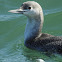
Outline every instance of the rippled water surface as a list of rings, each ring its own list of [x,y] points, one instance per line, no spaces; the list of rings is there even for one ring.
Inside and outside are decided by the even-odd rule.
[[[58,54],[54,54],[50,56],[48,56],[44,54],[41,52],[40,52],[26,48],[24,45],[24,32],[26,24],[27,17],[23,16],[25,15],[15,14],[9,13],[8,11],[12,9],[16,9],[20,7],[23,2],[28,1],[26,0],[0,0],[0,62],[36,62],[36,59],[41,59],[45,61],[46,62],[62,62],[62,56]],[[42,6],[44,14],[44,20],[43,33],[47,33],[57,36],[62,36],[62,0],[34,0],[36,1]]]

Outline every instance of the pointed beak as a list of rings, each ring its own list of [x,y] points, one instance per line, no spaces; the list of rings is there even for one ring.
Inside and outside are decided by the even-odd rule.
[[[22,13],[26,12],[26,10],[22,10],[20,7],[20,9],[10,10],[7,12],[15,13],[24,14]]]

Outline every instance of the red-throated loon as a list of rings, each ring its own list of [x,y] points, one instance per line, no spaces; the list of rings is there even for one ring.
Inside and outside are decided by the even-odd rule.
[[[45,52],[51,52],[56,53],[54,52],[61,53],[62,53],[62,37],[50,35],[51,34],[41,33],[41,32],[43,24],[43,19],[44,21],[43,16],[43,12],[41,7],[37,2],[31,1],[26,1],[28,2],[24,2],[19,9],[13,10],[8,11],[14,13],[19,13],[24,15],[27,16],[28,19],[25,30],[25,39],[24,37],[25,42],[24,43],[26,47],[37,50]]]

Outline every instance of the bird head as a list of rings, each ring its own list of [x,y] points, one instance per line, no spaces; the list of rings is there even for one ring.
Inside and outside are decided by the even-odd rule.
[[[41,7],[37,2],[33,1],[26,1],[28,2],[24,2],[19,9],[11,10],[7,12],[15,13],[22,14],[29,17],[34,17],[40,14],[41,12],[42,14],[42,8]]]

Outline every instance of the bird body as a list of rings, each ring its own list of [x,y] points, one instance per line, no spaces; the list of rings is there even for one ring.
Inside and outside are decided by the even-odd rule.
[[[41,51],[46,52],[60,53],[62,53],[62,37],[58,36],[54,36],[46,33],[42,33],[41,31],[43,26],[43,22],[44,20],[42,8],[37,2],[31,1],[26,1],[28,2],[25,2],[21,5],[20,9],[12,10],[8,11],[14,13],[19,13],[24,15],[27,16],[28,19],[27,22],[24,35],[25,35],[24,42],[25,46],[29,48]]]

